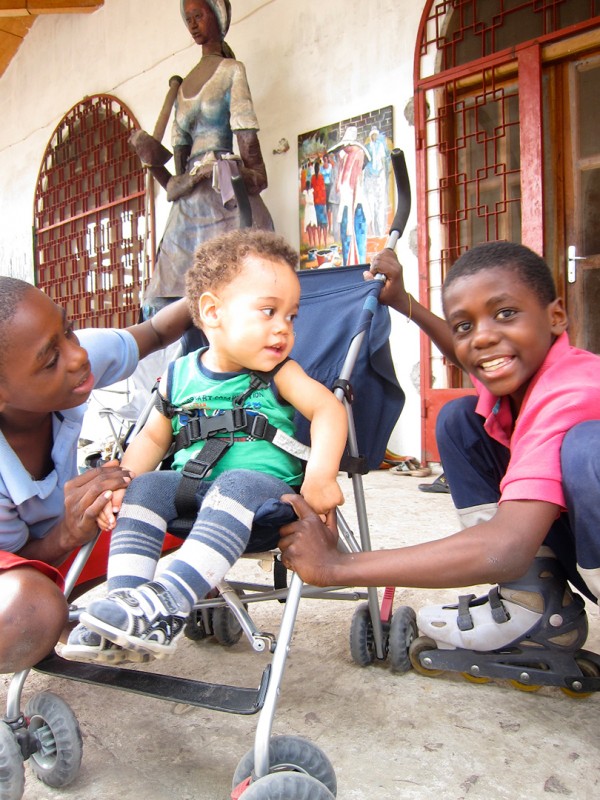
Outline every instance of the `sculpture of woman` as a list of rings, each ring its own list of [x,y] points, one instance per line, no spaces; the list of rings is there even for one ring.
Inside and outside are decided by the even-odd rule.
[[[141,160],[165,189],[172,205],[159,248],[156,266],[145,296],[145,309],[161,307],[162,299],[184,296],[184,276],[191,264],[194,251],[200,243],[239,226],[239,216],[231,185],[231,175],[241,174],[249,196],[254,227],[273,230],[272,219],[259,193],[267,187],[267,178],[257,134],[258,126],[244,67],[224,41],[231,19],[230,0],[181,0],[182,16],[195,42],[202,46],[202,58],[180,85],[175,102],[172,142],[176,175],[172,176],[164,165],[171,154],[155,139],[143,131],[134,132],[131,142]],[[233,156],[233,132],[236,136],[239,156]]]

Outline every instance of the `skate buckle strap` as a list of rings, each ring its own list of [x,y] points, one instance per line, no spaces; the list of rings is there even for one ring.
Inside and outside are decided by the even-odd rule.
[[[458,604],[457,625],[460,631],[465,631],[473,629],[474,625],[469,609],[471,602],[475,598],[475,594],[469,594],[467,595],[460,595],[458,599]]]
[[[498,625],[506,622],[510,619],[510,615],[502,602],[499,592],[498,586],[494,586],[489,592],[487,596],[476,599],[474,594],[464,595],[458,597],[458,605],[453,607],[458,608],[457,621],[457,627],[462,631],[472,630],[474,627],[473,620],[469,609],[473,606],[483,605],[489,602],[492,618]]]
[[[499,592],[498,586],[494,586],[487,595],[490,603],[492,616],[493,619],[496,623],[501,624],[506,622],[510,619],[510,615],[502,602]]]

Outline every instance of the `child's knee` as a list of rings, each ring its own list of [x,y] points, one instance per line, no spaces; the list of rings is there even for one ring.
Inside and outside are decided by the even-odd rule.
[[[461,423],[465,420],[470,418],[474,415],[477,402],[477,396],[467,395],[448,402],[440,410],[436,422],[436,437],[438,440],[448,437],[454,431],[463,429]]]
[[[37,570],[29,567],[21,567],[0,573],[0,594],[2,601],[0,608],[0,673],[15,672],[32,666],[50,652],[58,640],[68,618],[68,608],[66,600],[59,587],[50,579]]]
[[[595,481],[596,491],[600,480],[600,420],[589,420],[574,426],[564,436],[560,453],[563,482],[567,484],[575,483],[580,485],[588,480]]]

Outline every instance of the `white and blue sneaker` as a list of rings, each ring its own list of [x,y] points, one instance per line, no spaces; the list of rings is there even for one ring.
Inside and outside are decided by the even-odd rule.
[[[176,648],[176,641],[183,632],[189,614],[181,612],[171,594],[158,582],[151,582],[134,589],[120,589],[112,591],[106,598],[92,602],[84,613],[80,614],[80,621],[90,629],[111,642],[128,650],[161,658],[174,652]]]
[[[67,660],[115,665],[125,663],[146,663],[153,660],[153,656],[148,653],[142,653],[124,649],[103,637],[98,633],[89,629],[82,624],[78,624],[71,632],[66,643],[60,651],[60,655]]]

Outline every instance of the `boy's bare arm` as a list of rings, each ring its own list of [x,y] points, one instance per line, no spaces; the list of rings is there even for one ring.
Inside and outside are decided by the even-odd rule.
[[[173,433],[171,421],[163,415],[156,409],[152,409],[148,419],[140,432],[133,440],[126,450],[122,460],[122,466],[131,471],[134,476],[155,470],[165,456],[172,442]]]
[[[288,361],[277,374],[275,381],[282,396],[310,421],[311,454],[306,466],[305,477],[301,492],[317,513],[325,513],[334,507],[343,503],[344,498],[337,481],[340,462],[347,439],[347,416],[343,406],[332,393],[321,384],[309,377],[295,361]]]
[[[159,311],[150,319],[126,329],[134,336],[138,346],[140,359],[178,340],[192,324],[188,303],[186,299],[181,299],[170,304]]]
[[[346,554],[336,550],[335,536],[301,498],[287,494],[284,499],[292,504],[299,519],[281,529],[282,538],[279,543],[284,564],[298,573],[305,581],[315,585],[397,586],[427,588],[442,588],[463,587],[484,583],[497,583],[515,579],[524,574],[546,536],[558,510],[555,505],[539,501],[509,501],[502,503],[493,519],[445,538],[404,548]]]

